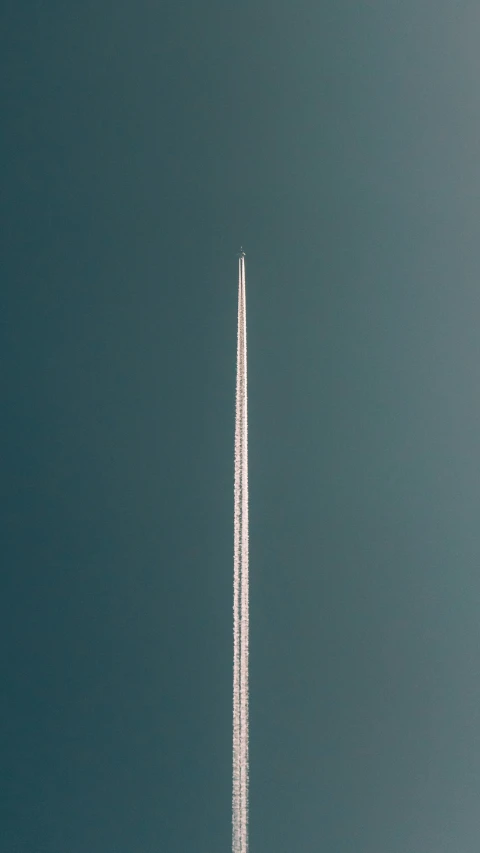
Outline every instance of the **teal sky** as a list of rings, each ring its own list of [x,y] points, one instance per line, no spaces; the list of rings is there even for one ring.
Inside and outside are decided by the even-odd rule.
[[[2,425],[0,623],[0,853],[224,853],[230,849],[233,445],[237,251],[246,248],[249,359],[251,586],[251,853],[478,853],[480,690],[478,652],[480,641],[480,7],[472,0],[369,0],[195,2],[5,0],[1,9],[2,115]]]

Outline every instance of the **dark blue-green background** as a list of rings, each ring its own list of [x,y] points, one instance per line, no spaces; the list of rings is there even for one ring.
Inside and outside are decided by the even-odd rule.
[[[249,348],[251,533],[251,853],[478,853],[480,777],[480,87],[480,8],[474,0],[321,0],[224,2],[4,0],[1,9],[1,227],[2,495],[0,611],[0,853],[226,853],[230,844],[232,486],[237,250],[247,249]]]

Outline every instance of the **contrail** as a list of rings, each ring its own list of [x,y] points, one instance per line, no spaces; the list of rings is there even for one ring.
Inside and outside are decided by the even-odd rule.
[[[233,783],[232,810],[232,853],[248,853],[248,804],[249,782],[249,683],[249,587],[248,564],[248,430],[247,407],[247,368],[245,258],[243,251],[239,258],[237,350],[234,485],[234,586],[233,619]]]

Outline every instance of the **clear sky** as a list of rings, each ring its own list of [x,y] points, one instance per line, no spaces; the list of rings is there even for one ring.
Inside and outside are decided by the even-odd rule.
[[[2,423],[0,622],[0,853],[225,853],[230,847],[233,439],[237,250],[247,250],[251,529],[251,852],[262,853],[479,853],[480,581],[480,5],[472,0],[247,0],[239,5],[220,0],[4,1],[1,12],[2,114],[1,277]]]

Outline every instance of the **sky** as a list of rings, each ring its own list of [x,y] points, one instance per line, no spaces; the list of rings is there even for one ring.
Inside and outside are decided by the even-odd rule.
[[[262,0],[193,2],[5,0],[0,13],[3,130],[0,140],[2,434],[0,618],[0,853],[225,853],[231,843],[233,452],[237,251],[246,249],[249,370],[251,664],[250,848],[259,853],[478,853],[480,779],[480,575],[480,224],[480,7],[474,0]]]

